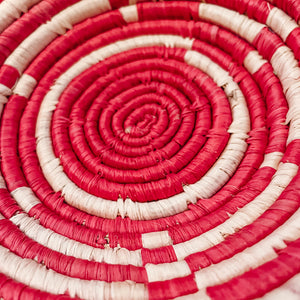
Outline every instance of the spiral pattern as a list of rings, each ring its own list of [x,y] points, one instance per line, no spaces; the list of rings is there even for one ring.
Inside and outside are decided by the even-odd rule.
[[[4,299],[196,299],[299,299],[300,274],[300,172],[300,67],[300,3],[290,0],[238,0],[172,1],[158,2],[130,0],[5,0],[0,3],[0,143],[1,159],[0,194],[0,297]]]

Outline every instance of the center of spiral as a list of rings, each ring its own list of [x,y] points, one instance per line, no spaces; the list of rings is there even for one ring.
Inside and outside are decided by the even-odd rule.
[[[62,96],[53,117],[54,138],[56,155],[60,157],[65,171],[77,185],[91,194],[108,199],[128,198],[142,202],[167,198],[183,191],[183,185],[193,183],[200,179],[210,167],[221,152],[228,139],[227,129],[231,120],[219,122],[220,114],[212,112],[210,103],[216,108],[221,99],[228,100],[220,88],[219,93],[208,94],[210,90],[214,90],[215,85],[212,80],[198,69],[184,63],[182,53],[171,48],[163,51],[169,51],[170,60],[160,58],[160,47],[143,48],[143,59],[138,61],[133,53],[141,50],[131,50],[107,59],[104,64],[98,63],[82,74],[78,81],[87,83],[82,94],[72,99]],[[216,119],[212,129],[225,133],[222,137],[218,136],[219,147],[214,151],[210,150],[212,142],[206,145],[208,131],[211,130],[211,117]],[[58,122],[62,117],[71,121],[68,128]],[[69,140],[68,150],[57,141]],[[229,115],[228,104],[222,108]]]

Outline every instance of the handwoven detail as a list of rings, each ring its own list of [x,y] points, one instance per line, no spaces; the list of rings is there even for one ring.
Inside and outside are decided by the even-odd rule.
[[[175,1],[95,0],[0,0],[0,145],[1,161],[0,184],[0,298],[7,299],[189,299],[298,299],[300,295],[300,66],[300,2],[291,0],[235,0]]]

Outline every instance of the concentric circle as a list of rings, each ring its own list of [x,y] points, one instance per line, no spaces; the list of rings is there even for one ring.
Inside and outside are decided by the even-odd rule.
[[[299,211],[300,87],[300,31],[299,27],[300,5],[294,1],[220,1],[168,1],[164,2],[96,0],[67,1],[49,0],[5,0],[0,3],[0,92],[1,114],[0,137],[1,165],[0,198],[0,297],[4,299],[240,299],[296,299],[300,296],[299,279],[300,215]]]

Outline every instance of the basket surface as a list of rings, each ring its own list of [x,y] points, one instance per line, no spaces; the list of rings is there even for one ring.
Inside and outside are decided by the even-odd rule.
[[[300,299],[300,100],[300,2],[291,0],[242,0],[170,1],[160,2],[125,0],[5,0],[0,3],[0,140],[1,162],[0,185],[0,297],[4,299],[225,299]]]

